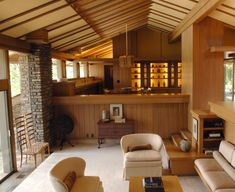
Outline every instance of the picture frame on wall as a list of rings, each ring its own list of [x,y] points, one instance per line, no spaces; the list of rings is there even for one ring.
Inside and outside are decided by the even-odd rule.
[[[192,129],[193,137],[197,142],[198,138],[198,120],[194,118],[193,119],[193,123],[192,121],[193,128],[192,126],[193,131]]]
[[[123,115],[123,113],[122,104],[110,104],[110,119],[114,120],[117,119],[122,119]]]

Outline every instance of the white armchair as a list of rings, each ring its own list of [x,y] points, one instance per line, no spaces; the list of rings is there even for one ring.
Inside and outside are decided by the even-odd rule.
[[[64,159],[57,163],[49,172],[49,178],[55,192],[75,192],[79,191],[86,192],[103,192],[102,182],[100,180],[98,176],[84,176],[84,172],[86,164],[84,160],[82,158],[76,157],[70,157],[65,159]],[[66,180],[65,182],[66,175],[67,177],[70,172],[75,172],[75,180],[71,182],[71,177],[69,183],[70,183],[72,188],[68,187]]]
[[[162,139],[159,135],[150,133],[141,133],[137,134],[132,134],[126,135],[122,137],[120,142],[124,158],[123,163],[124,168],[123,173],[123,179],[129,179],[130,176],[136,176],[153,177],[162,176],[162,166],[167,169],[168,167],[168,156]],[[147,147],[147,149],[144,148]]]

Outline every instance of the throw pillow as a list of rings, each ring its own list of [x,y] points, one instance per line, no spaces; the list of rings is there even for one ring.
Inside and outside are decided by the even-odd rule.
[[[133,152],[133,151],[142,150],[151,150],[152,148],[151,144],[142,144],[144,145],[140,145],[130,146],[128,147],[128,151]]]
[[[69,192],[70,190],[71,192],[72,187],[76,180],[76,172],[74,171],[72,171],[68,173],[65,177],[63,181],[67,187]]]

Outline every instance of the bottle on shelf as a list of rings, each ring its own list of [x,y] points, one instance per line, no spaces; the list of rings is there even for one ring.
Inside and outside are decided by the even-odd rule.
[[[166,84],[164,80],[163,83],[163,87],[166,87]]]
[[[158,87],[160,87],[160,81],[158,81]]]

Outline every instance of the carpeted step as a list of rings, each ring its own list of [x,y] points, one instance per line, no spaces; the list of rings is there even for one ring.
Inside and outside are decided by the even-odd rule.
[[[175,134],[171,136],[171,138],[173,142],[176,147],[180,147],[180,141],[184,138],[180,135],[182,134]]]
[[[183,139],[185,139],[191,141],[192,139],[192,135],[190,131],[188,130],[181,130],[180,133]]]

